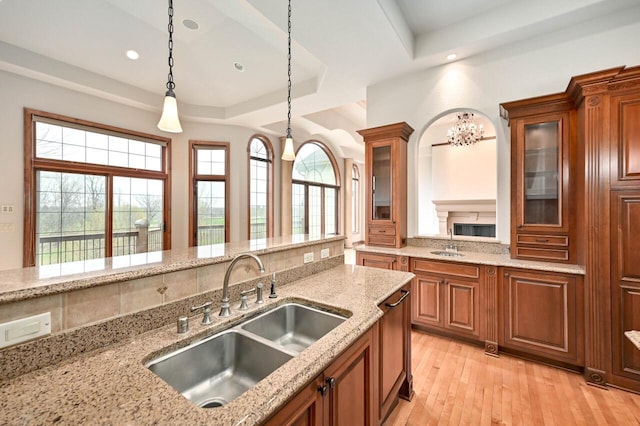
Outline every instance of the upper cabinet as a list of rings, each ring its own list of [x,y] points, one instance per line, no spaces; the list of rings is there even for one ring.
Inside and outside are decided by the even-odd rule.
[[[575,165],[576,161],[575,142],[575,114],[572,101],[565,93],[500,104],[502,115],[508,120],[511,128],[511,237],[512,257],[523,259],[575,263],[575,220],[570,220],[575,203]]]
[[[366,200],[366,211],[367,225],[365,229],[365,244],[375,246],[400,247],[406,246],[407,227],[406,223],[407,195],[407,141],[413,130],[406,122],[400,122],[395,124],[357,131],[363,136],[365,144]]]

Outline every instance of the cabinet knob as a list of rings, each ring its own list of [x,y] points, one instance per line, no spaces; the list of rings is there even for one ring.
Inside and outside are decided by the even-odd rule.
[[[326,379],[326,383],[328,384],[330,389],[334,389],[335,387],[336,381],[334,377],[330,377]]]
[[[510,275],[508,272],[505,272],[504,275],[504,277],[508,278]]]
[[[523,225],[522,224],[518,224],[517,227],[519,229],[523,227]]]
[[[328,390],[328,389],[326,385],[323,385],[318,387],[318,390],[322,396],[325,396],[327,394]]]

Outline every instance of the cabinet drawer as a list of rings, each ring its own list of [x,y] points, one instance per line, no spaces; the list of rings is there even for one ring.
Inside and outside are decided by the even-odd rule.
[[[442,262],[420,259],[412,259],[411,266],[411,272],[418,273],[429,273],[442,274],[467,278],[479,278],[479,267],[474,265],[467,265],[455,263]]]
[[[569,240],[568,236],[547,235],[539,234],[517,234],[517,244],[532,244],[548,246],[559,247],[569,247]]]
[[[569,261],[569,249],[549,249],[545,248],[523,247],[516,247],[516,257],[522,259],[526,259],[548,261]]]
[[[370,225],[369,230],[370,235],[386,235],[395,236],[396,234],[396,230],[394,226],[371,226]]]
[[[396,237],[393,235],[378,235],[370,234],[368,237],[369,239],[367,243],[369,245],[384,246],[388,246],[395,247],[396,243]]]

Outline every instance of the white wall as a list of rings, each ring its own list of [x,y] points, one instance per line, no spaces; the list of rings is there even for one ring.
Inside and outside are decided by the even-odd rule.
[[[490,118],[496,127],[498,163],[497,239],[509,243],[510,203],[510,143],[508,126],[499,116],[499,103],[564,91],[572,76],[623,65],[640,65],[640,19],[636,16],[627,16],[621,20],[617,29],[598,33],[598,22],[584,24],[582,29],[568,30],[468,59],[455,62],[433,69],[425,70],[370,86],[367,93],[367,127],[374,127],[406,120],[416,131],[410,138],[408,150],[408,235],[413,236],[418,234],[417,218],[419,185],[417,171],[419,166],[418,143],[429,122],[444,111],[464,108],[478,111]]]

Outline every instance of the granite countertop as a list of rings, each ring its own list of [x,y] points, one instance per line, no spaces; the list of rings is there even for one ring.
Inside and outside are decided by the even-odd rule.
[[[328,366],[332,360],[375,323],[383,314],[376,306],[398,289],[411,280],[414,274],[348,265],[342,265],[280,288],[278,299],[267,299],[264,305],[239,315],[236,310],[230,319],[221,320],[215,317],[213,325],[201,326],[197,318],[192,318],[189,333],[178,335],[174,324],[135,337],[117,344],[0,383],[0,398],[3,408],[0,412],[0,424],[38,425],[43,424],[170,424],[251,425],[265,420],[293,395]],[[275,371],[251,389],[223,407],[206,409],[195,406],[144,366],[145,361],[236,324],[243,318],[290,301],[307,301],[314,305],[352,313],[346,321]]]
[[[0,287],[0,303],[9,302],[86,288],[98,285],[135,279],[228,261],[239,253],[248,252],[259,255],[326,242],[345,240],[345,236],[320,236],[294,235],[266,239],[248,240],[230,243],[135,254],[115,257],[15,269],[2,271],[2,281]]]
[[[442,261],[455,262],[508,267],[521,268],[544,271],[585,275],[584,267],[580,265],[515,259],[511,258],[508,254],[501,254],[487,253],[475,251],[459,251],[463,256],[450,257],[430,253],[433,251],[443,251],[443,249],[438,247],[426,247],[408,246],[401,248],[388,248],[382,247],[361,245],[356,247],[356,251],[364,251],[374,253],[388,254],[429,259]]]

